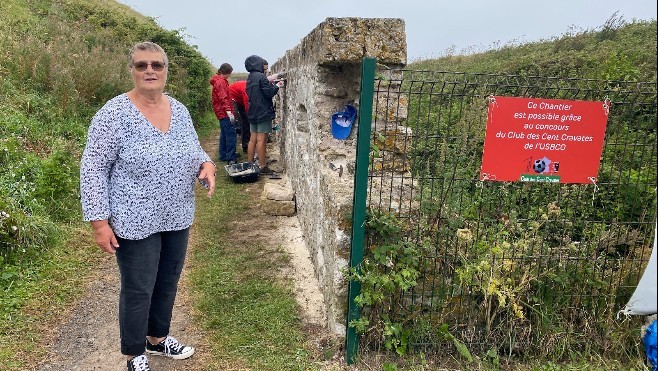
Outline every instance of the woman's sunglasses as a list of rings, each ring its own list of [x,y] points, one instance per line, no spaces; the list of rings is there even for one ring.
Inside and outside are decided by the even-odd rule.
[[[144,72],[147,68],[149,64],[153,70],[156,71],[162,71],[165,67],[165,63],[156,61],[152,62],[138,61],[140,62],[135,62],[133,65],[134,69],[140,72]]]

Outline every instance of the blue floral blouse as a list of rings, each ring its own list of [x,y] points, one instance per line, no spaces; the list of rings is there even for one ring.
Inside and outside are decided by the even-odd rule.
[[[81,201],[84,221],[108,220],[116,236],[126,239],[137,240],[158,232],[180,230],[191,226],[195,211],[194,187],[201,164],[211,160],[201,147],[189,113],[185,106],[169,96],[171,107],[171,122],[168,132],[161,132],[146,119],[130,100],[125,93],[108,101],[92,118],[85,149],[82,156],[80,170]]]

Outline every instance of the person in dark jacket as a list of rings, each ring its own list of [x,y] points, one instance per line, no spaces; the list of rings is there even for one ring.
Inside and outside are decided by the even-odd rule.
[[[247,153],[249,162],[253,162],[255,153],[257,153],[261,168],[261,172],[266,174],[270,172],[269,168],[267,167],[266,152],[267,137],[272,130],[272,122],[275,117],[275,113],[272,99],[278,93],[279,89],[283,84],[282,80],[276,84],[271,83],[268,79],[265,74],[264,66],[266,63],[264,59],[256,55],[253,55],[246,58],[245,63],[245,68],[249,73],[246,86],[246,91],[249,102],[249,107],[247,113],[247,117],[250,123],[250,129],[251,135],[249,140]]]

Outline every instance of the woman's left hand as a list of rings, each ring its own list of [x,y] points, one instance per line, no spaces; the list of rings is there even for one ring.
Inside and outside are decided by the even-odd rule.
[[[197,179],[205,181],[208,186],[208,192],[207,196],[210,198],[214,193],[215,183],[215,176],[216,170],[215,165],[211,162],[204,162],[201,166],[199,174]]]

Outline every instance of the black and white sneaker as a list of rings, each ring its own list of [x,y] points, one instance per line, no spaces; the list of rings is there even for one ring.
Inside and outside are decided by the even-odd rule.
[[[150,367],[149,366],[147,357],[145,355],[141,355],[135,357],[128,361],[127,362],[127,367],[128,371],[151,371]]]
[[[263,175],[269,175],[273,173],[273,172],[269,167],[265,166],[264,167],[260,167],[259,173]]]
[[[193,347],[184,345],[185,344],[179,343],[174,337],[168,336],[163,340],[154,346],[146,339],[146,352],[147,354],[164,356],[179,360],[188,358],[194,354],[195,350]]]

